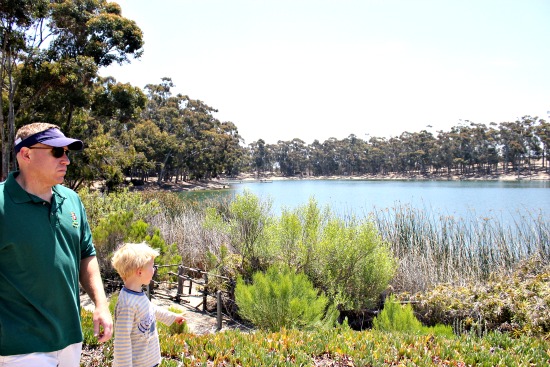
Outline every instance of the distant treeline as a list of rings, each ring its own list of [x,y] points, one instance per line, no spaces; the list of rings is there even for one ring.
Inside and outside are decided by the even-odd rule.
[[[262,139],[245,146],[235,123],[220,121],[213,116],[216,110],[203,102],[181,94],[173,95],[171,90],[174,86],[170,78],[162,78],[160,84],[147,84],[144,89],[99,76],[98,70],[115,62],[123,64],[133,58],[139,58],[143,51],[143,36],[138,24],[122,16],[120,5],[103,0],[64,0],[58,1],[38,0],[31,2],[17,2],[7,7],[0,7],[0,39],[2,46],[0,50],[0,131],[2,148],[1,155],[0,180],[16,167],[13,146],[15,130],[23,124],[40,121],[58,124],[67,135],[83,139],[87,148],[82,153],[70,156],[73,164],[65,183],[74,188],[101,180],[109,188],[117,187],[128,179],[146,180],[153,176],[160,181],[216,178],[221,175],[234,176],[244,172],[277,173],[286,176],[436,173],[441,174],[492,174],[496,172],[519,173],[531,171],[535,160],[546,172],[550,168],[547,160],[550,138],[550,124],[537,117],[526,116],[517,121],[486,125],[467,122],[448,131],[403,133],[399,137],[361,139],[353,135],[341,140],[331,138],[323,142],[315,141],[309,146],[299,138],[267,145]]]

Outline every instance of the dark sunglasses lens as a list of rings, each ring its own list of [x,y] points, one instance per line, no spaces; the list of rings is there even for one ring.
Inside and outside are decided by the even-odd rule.
[[[62,147],[55,147],[53,148],[52,149],[52,153],[55,158],[61,158],[65,153],[68,157],[69,153],[69,150],[66,150]]]

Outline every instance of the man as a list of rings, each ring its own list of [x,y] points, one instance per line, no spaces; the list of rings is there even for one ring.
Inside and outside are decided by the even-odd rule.
[[[79,367],[83,340],[80,319],[79,282],[94,302],[94,332],[101,343],[109,340],[112,334],[113,323],[104,291],[86,214],[81,201],[76,193],[62,185],[70,161],[68,155],[70,151],[83,149],[82,141],[65,137],[57,125],[43,123],[34,123],[22,127],[16,134],[15,150],[19,171],[11,172],[5,182],[0,183],[0,367],[39,366]]]

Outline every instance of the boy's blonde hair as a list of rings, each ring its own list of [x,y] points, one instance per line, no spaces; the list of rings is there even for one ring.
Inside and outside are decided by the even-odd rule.
[[[150,247],[150,246],[143,242],[144,243],[127,243],[118,248],[115,252],[111,261],[112,265],[122,278],[124,280],[134,274],[136,270],[143,267],[149,261],[159,256],[159,251]]]

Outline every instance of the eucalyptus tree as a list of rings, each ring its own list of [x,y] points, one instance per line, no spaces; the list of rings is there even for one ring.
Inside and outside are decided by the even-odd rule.
[[[451,128],[452,135],[454,142],[453,146],[454,150],[454,159],[453,161],[455,165],[459,170],[459,174],[466,174],[470,173],[475,161],[474,156],[475,153],[474,148],[475,144],[472,135],[472,131],[471,127],[467,125],[468,121],[467,122]]]
[[[308,147],[302,139],[295,138],[289,142],[289,159],[293,162],[292,165],[294,167],[294,171],[292,175],[300,174],[301,175],[308,175],[309,157],[309,151]]]
[[[0,130],[2,149],[2,164],[0,168],[0,180],[4,180],[8,172],[15,167],[12,155],[15,132],[15,123],[16,107],[15,103],[16,95],[20,85],[21,77],[21,64],[30,63],[35,49],[41,46],[44,41],[38,30],[41,21],[46,16],[49,2],[45,0],[12,0],[0,2],[0,40],[1,44],[0,67]]]
[[[542,147],[539,140],[538,136],[536,133],[536,127],[539,120],[538,117],[533,117],[528,115],[522,117],[520,122],[523,128],[523,132],[522,137],[524,138],[524,142],[526,149],[527,168],[528,168],[530,174],[532,169],[532,159],[538,160],[542,155]]]
[[[544,120],[539,120],[539,125],[535,127],[535,133],[541,143],[542,147],[541,155],[542,161],[542,166],[548,174],[550,171],[550,164],[548,164],[548,159],[550,152],[550,124]]]
[[[332,137],[323,142],[323,165],[324,175],[330,175],[341,174],[341,164],[340,143],[336,138]]]
[[[38,120],[59,124],[66,133],[82,138],[83,125],[88,122],[87,110],[90,106],[98,68],[110,65],[114,62],[123,63],[141,55],[143,42],[142,33],[136,23],[122,16],[120,5],[102,0],[85,0],[29,1],[5,1],[0,8],[2,47],[1,63],[2,103],[7,103],[9,108],[0,108],[0,129],[2,133],[2,178],[14,167],[14,159],[11,155],[15,126]]]
[[[343,154],[345,158],[344,164],[346,165],[346,170],[349,175],[358,175],[366,173],[366,159],[367,145],[365,141],[359,138],[355,135],[351,133],[343,142]]]
[[[147,157],[154,163],[157,180],[159,184],[165,179],[168,172],[174,168],[174,159],[182,160],[181,156],[185,151],[180,141],[184,136],[184,121],[183,112],[187,103],[187,97],[180,94],[173,95],[171,89],[175,86],[170,78],[163,77],[160,84],[146,84],[145,89],[147,97],[147,102],[142,115],[143,119],[150,121],[155,124],[159,133],[166,138],[162,140],[157,140],[157,145],[149,152],[153,154]]]
[[[323,147],[321,143],[316,139],[309,146],[309,163],[308,170],[312,176],[320,176],[324,174],[323,159],[324,161]]]
[[[418,162],[419,158],[417,156],[420,154],[414,148],[414,144],[412,143],[415,137],[413,133],[406,131],[399,136],[400,148],[401,148],[397,156],[403,173],[410,173],[418,168]]]
[[[499,126],[499,141],[502,147],[505,167],[505,172],[508,172],[508,164],[511,163],[513,168],[519,176],[521,167],[521,160],[526,154],[528,150],[526,143],[526,132],[525,127],[522,121],[517,120],[513,122],[502,122]]]
[[[449,176],[451,176],[454,165],[454,153],[456,141],[455,139],[456,135],[454,132],[448,132],[441,130],[438,133],[436,143],[436,150],[433,158],[434,160],[434,167],[437,173],[439,169],[446,168],[447,174]]]
[[[414,170],[419,170],[423,174],[427,173],[429,168],[431,169],[432,163],[433,152],[435,148],[435,139],[432,133],[422,129],[420,132],[416,132],[406,136],[406,140],[403,142],[409,153],[409,165]]]
[[[273,168],[273,164],[271,155],[267,145],[263,139],[260,139],[248,145],[250,154],[252,158],[252,166],[257,175],[259,176],[267,171],[272,172]]]
[[[274,148],[274,155],[279,168],[281,174],[285,176],[292,176],[294,173],[294,167],[293,163],[290,158],[289,153],[290,149],[289,142],[285,141],[279,140]]]
[[[386,156],[388,149],[388,143],[386,138],[370,137],[366,150],[366,162],[367,172],[374,175],[379,174],[388,174],[390,165]]]

